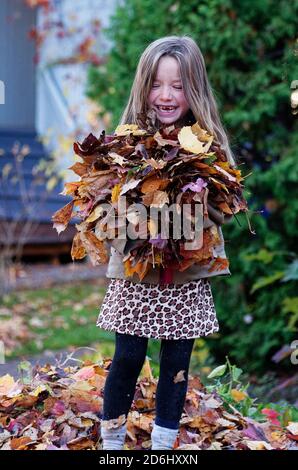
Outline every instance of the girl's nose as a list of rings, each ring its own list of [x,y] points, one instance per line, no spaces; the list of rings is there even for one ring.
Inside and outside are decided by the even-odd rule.
[[[164,86],[161,90],[160,94],[160,98],[166,100],[171,98],[171,92],[170,88],[166,88]]]

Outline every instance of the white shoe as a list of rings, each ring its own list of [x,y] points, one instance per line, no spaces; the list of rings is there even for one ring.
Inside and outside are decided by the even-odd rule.
[[[107,421],[101,421],[101,434],[103,443],[102,450],[123,450],[126,435],[127,427],[126,423],[121,426],[117,428],[108,428],[106,425]]]
[[[151,449],[154,450],[162,450],[173,449],[179,429],[177,429],[177,430],[159,426],[154,423],[151,435],[152,446]]]

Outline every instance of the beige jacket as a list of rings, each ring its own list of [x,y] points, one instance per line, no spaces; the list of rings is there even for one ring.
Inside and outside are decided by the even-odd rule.
[[[157,265],[155,268],[151,268],[142,281],[141,281],[136,273],[131,277],[126,277],[124,274],[124,266],[122,262],[122,256],[115,248],[111,246],[110,254],[111,254],[107,268],[106,277],[109,278],[126,279],[134,283],[143,283],[160,284],[160,269]],[[219,271],[208,272],[208,269],[212,266],[213,262],[212,260],[209,265],[202,266],[196,263],[191,266],[182,272],[175,271],[173,275],[173,284],[182,284],[192,280],[209,277],[231,275],[229,268]],[[227,223],[232,219],[233,215],[226,215],[215,209],[208,203],[208,213],[209,217],[204,220],[204,228],[210,228],[213,224],[217,226],[218,231],[221,242],[214,247],[214,258],[220,257],[226,259],[227,259],[224,246],[224,240],[222,232],[221,225]]]

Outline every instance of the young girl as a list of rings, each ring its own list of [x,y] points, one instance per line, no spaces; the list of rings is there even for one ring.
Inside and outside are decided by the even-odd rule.
[[[102,422],[103,449],[122,449],[126,434],[126,421],[134,396],[136,383],[144,362],[149,338],[161,339],[160,374],[156,395],[156,415],[151,436],[153,450],[173,448],[179,428],[179,423],[183,410],[187,390],[189,364],[195,338],[206,336],[219,330],[210,284],[208,278],[215,275],[231,275],[229,269],[209,272],[207,266],[193,265],[182,272],[172,272],[154,267],[140,282],[137,275],[129,279],[125,278],[121,254],[112,247],[107,273],[107,277],[111,278],[97,321],[97,326],[115,332],[115,354],[105,383]],[[232,166],[236,165],[226,134],[220,120],[215,100],[208,80],[203,57],[197,44],[188,36],[171,36],[158,39],[149,45],[140,58],[128,103],[121,119],[121,123],[139,124],[137,114],[155,110],[158,126],[167,126],[172,124],[176,126],[191,125],[198,121],[201,127],[207,130],[225,150],[229,162]],[[232,219],[208,204],[208,216],[204,222],[204,229],[216,224],[221,242],[215,249],[215,256],[226,258],[222,233],[220,226]],[[185,380],[175,383],[174,379],[179,371],[184,371]]]

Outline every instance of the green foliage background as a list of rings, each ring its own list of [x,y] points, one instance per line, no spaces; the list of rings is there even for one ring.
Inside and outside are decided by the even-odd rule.
[[[210,82],[217,100],[223,123],[227,130],[232,148],[240,165],[243,175],[249,175],[245,181],[245,194],[250,206],[250,221],[255,234],[250,233],[245,215],[238,215],[237,219],[223,227],[232,276],[212,278],[212,288],[221,329],[218,335],[206,340],[210,350],[220,362],[227,355],[240,366],[251,372],[260,372],[273,367],[292,368],[289,354],[276,366],[270,357],[284,346],[294,340],[298,318],[296,234],[296,225],[298,218],[298,201],[295,197],[298,177],[297,152],[298,145],[297,118],[291,111],[290,100],[291,82],[298,79],[298,42],[295,36],[297,32],[298,2],[264,0],[201,0],[178,1],[170,0],[128,0],[116,10],[107,33],[114,43],[104,65],[90,68],[87,95],[99,103],[102,109],[102,116],[110,113],[112,120],[107,132],[114,131],[128,98],[138,60],[145,47],[152,41],[166,35],[190,35],[198,44],[204,56]]]

